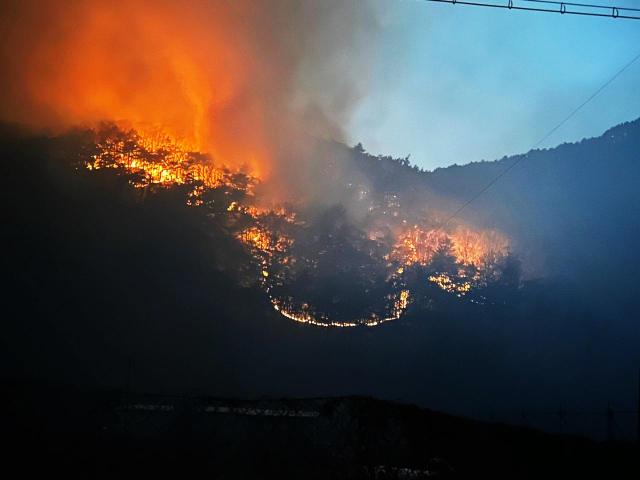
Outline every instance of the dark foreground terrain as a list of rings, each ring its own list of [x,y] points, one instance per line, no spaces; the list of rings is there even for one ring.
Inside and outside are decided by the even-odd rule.
[[[2,391],[3,435],[9,446],[5,448],[6,459],[16,464],[24,474],[53,475],[57,473],[94,477],[163,476],[222,478],[386,478],[639,478],[638,450],[632,445],[598,443],[578,437],[553,435],[534,430],[479,422],[451,416],[412,406],[361,397],[235,400],[200,397],[145,395],[112,390],[90,390],[59,386],[5,384]]]
[[[297,324],[277,315],[259,288],[238,281],[250,260],[236,240],[201,209],[188,207],[180,189],[159,189],[144,196],[115,171],[90,172],[76,165],[84,133],[52,138],[0,131],[3,219],[0,230],[4,254],[0,259],[4,274],[2,333],[0,337],[0,379],[19,379],[22,383],[2,383],[2,462],[15,464],[23,474],[140,477],[285,478],[639,478],[638,450],[630,444],[599,443],[585,439],[468,420],[369,398],[397,399],[465,416],[506,421],[531,425],[598,438],[635,439],[640,331],[637,327],[638,203],[637,177],[640,121],[615,128],[600,138],[533,154],[519,172],[483,200],[487,212],[500,204],[514,207],[497,225],[549,254],[552,276],[529,281],[516,291],[499,291],[495,301],[477,305],[434,290],[428,302],[413,302],[401,320],[372,329],[317,329]],[[369,157],[361,152],[353,155],[375,173],[374,187],[405,178],[408,183],[393,186],[401,193],[430,182],[464,199],[500,166],[492,161],[423,174],[391,159]],[[205,392],[208,396],[177,397],[124,394],[125,390],[159,392]],[[527,198],[516,182],[537,179],[546,189],[530,187]],[[313,400],[230,401],[221,398],[317,398]],[[541,418],[524,412],[552,413]],[[50,387],[65,384],[84,388]]]

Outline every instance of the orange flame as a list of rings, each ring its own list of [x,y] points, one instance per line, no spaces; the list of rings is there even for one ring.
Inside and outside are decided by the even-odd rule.
[[[145,138],[159,126],[172,138],[183,143],[183,150],[206,152],[219,164],[235,167],[245,166],[248,173],[261,178],[267,176],[279,151],[293,141],[292,131],[298,129],[299,120],[306,111],[293,115],[293,103],[304,104],[304,94],[293,86],[305,48],[315,52],[312,42],[314,13],[327,11],[313,2],[232,0],[211,0],[185,3],[167,0],[129,0],[123,1],[73,0],[62,2],[51,0],[9,0],[0,7],[0,58],[4,73],[0,82],[0,119],[34,126],[63,128],[102,121],[112,121],[125,128],[133,128]],[[301,38],[303,24],[307,30]]]
[[[410,265],[415,264],[426,265],[430,263],[438,251],[443,248],[448,248],[458,264],[481,268],[508,254],[509,248],[509,242],[507,238],[494,230],[474,230],[470,228],[459,228],[451,233],[438,229],[424,229],[416,225],[399,234],[390,256],[390,258],[404,265]]]

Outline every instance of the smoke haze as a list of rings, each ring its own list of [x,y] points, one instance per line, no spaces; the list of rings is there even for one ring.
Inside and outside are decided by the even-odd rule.
[[[195,149],[210,153],[216,162],[247,169],[258,177],[273,177],[286,170],[291,177],[293,164],[306,156],[301,138],[309,134],[341,140],[344,126],[354,105],[366,87],[368,58],[377,25],[369,2],[331,0],[319,2],[311,0],[226,1],[215,0],[184,2],[134,0],[111,2],[89,1],[36,1],[4,1],[0,23],[3,41],[0,51],[4,74],[0,82],[0,120],[57,130],[80,124],[89,125],[105,120],[140,129],[158,129]]]

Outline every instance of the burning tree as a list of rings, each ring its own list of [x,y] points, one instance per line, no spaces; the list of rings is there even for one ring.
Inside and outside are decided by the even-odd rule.
[[[312,210],[298,210],[290,205],[262,207],[254,192],[259,180],[241,171],[233,171],[217,166],[209,156],[187,150],[183,143],[161,134],[149,137],[134,131],[124,131],[112,125],[103,125],[95,134],[95,148],[83,161],[89,171],[114,170],[127,177],[133,186],[145,192],[160,189],[184,189],[186,205],[203,209],[219,231],[243,244],[254,265],[240,268],[246,274],[240,283],[261,286],[276,310],[286,317],[299,322],[327,326],[376,325],[399,318],[407,307],[412,291],[418,300],[429,296],[429,286],[459,297],[470,297],[516,274],[507,239],[498,232],[479,230],[466,226],[447,231],[416,220],[414,211],[403,210],[401,197],[394,193],[369,191],[367,195],[353,195],[354,190],[360,192],[366,187],[345,185],[346,197],[355,202],[369,202],[371,206],[365,219],[356,222],[342,205]]]

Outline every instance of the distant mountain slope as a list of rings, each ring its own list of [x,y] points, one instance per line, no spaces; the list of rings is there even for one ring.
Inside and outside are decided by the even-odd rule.
[[[485,161],[447,167],[425,172],[410,166],[408,160],[368,155],[358,146],[352,150],[352,160],[368,177],[373,188],[396,192],[405,197],[408,209],[416,203],[432,204],[441,209],[445,217],[479,192],[508,166],[518,161],[516,166],[459,215],[460,220],[486,227],[498,228],[510,236],[535,276],[599,275],[604,271],[617,274],[632,273],[625,268],[640,258],[635,243],[640,233],[640,119],[613,127],[599,137],[561,145],[551,149],[534,150],[524,155],[505,157],[497,161]]]
[[[495,162],[482,162],[436,170],[427,176],[428,185],[437,193],[451,196],[462,202],[482,189],[489,181],[514,162],[519,164],[462,213],[462,217],[497,225],[516,237],[524,248],[544,257],[544,266],[550,274],[581,273],[593,267],[607,268],[617,260],[619,266],[639,257],[635,244],[640,230],[640,119],[613,127],[599,137],[561,145],[556,148],[530,151],[524,159],[519,156],[507,157]]]
[[[496,417],[513,421],[512,412],[569,410],[603,412],[607,404],[624,411],[634,410],[640,352],[640,331],[637,327],[638,297],[634,279],[638,261],[634,243],[638,228],[637,181],[638,121],[612,130],[603,137],[532,154],[463,215],[468,220],[503,229],[546,262],[542,277],[500,301],[483,304],[464,302],[454,295],[411,304],[402,320],[371,329],[333,330],[299,325],[278,315],[258,288],[238,285],[236,270],[249,261],[239,244],[206,215],[206,210],[189,208],[180,189],[163,189],[144,198],[114,171],[75,169],[81,139],[75,133],[57,138],[28,137],[12,130],[0,133],[3,220],[0,231],[4,252],[1,261],[5,273],[3,334],[0,338],[1,378],[51,380],[99,386],[132,386],[136,389],[164,392],[200,391],[222,396],[302,396],[362,394],[401,399],[449,412],[474,416],[496,411]],[[487,162],[423,173],[409,166],[407,161],[375,157],[340,144],[323,144],[337,175],[314,172],[317,186],[334,185],[330,195],[324,192],[325,203],[340,203],[345,184],[354,199],[369,193],[411,209],[452,208],[487,182],[505,163]],[[603,436],[602,412],[596,422],[584,417],[564,430]],[[633,438],[636,417],[619,419],[620,437]],[[532,416],[527,422],[550,428]]]

